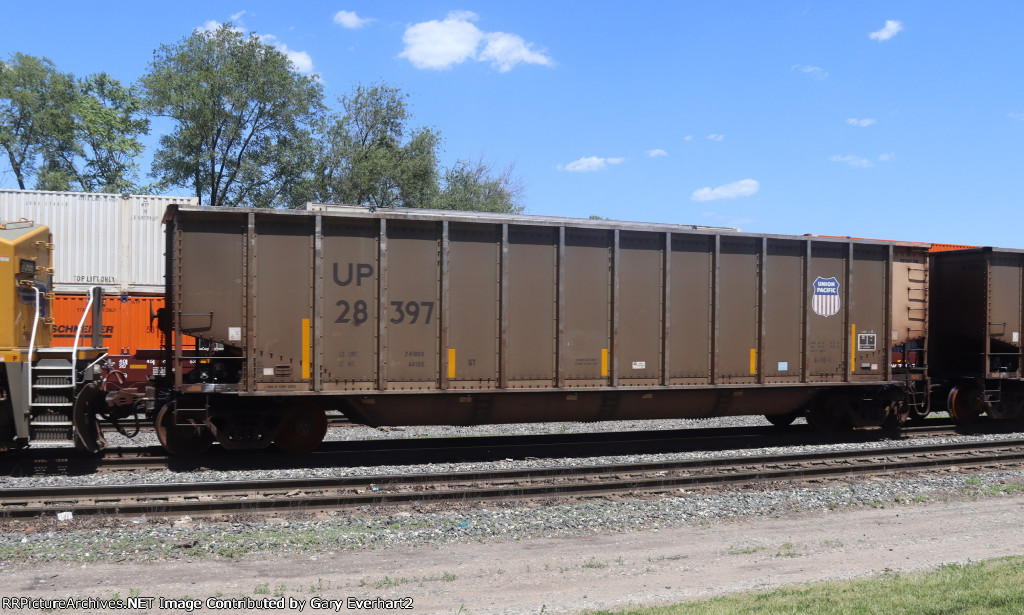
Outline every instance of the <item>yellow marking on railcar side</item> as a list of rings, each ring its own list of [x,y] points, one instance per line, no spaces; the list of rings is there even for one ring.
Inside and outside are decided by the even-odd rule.
[[[302,319],[302,328],[301,332],[302,340],[301,370],[303,379],[309,379],[311,371],[310,361],[311,349],[310,347],[311,343],[310,318]]]
[[[856,328],[855,324],[851,323],[850,346],[851,346],[850,367],[850,372],[853,373],[855,372],[856,362],[856,351],[857,347]]]
[[[448,379],[454,379],[456,374],[456,351],[453,347],[448,350]]]
[[[609,373],[609,356],[608,349],[604,348],[606,349],[602,349],[601,364],[601,373],[602,377],[607,377]]]
[[[750,375],[756,375],[757,359],[757,352],[756,348],[750,348]]]

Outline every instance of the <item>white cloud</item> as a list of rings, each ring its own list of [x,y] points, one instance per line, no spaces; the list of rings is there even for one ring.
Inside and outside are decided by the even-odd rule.
[[[357,29],[375,20],[369,18],[360,18],[355,12],[340,10],[335,14],[333,19],[334,23],[350,29]]]
[[[879,30],[868,34],[869,38],[879,41],[885,41],[890,39],[903,30],[902,22],[895,20],[887,20],[884,27]]]
[[[894,158],[895,154],[890,152],[891,153],[885,153],[881,154],[878,156],[878,160],[884,162],[890,161]]]
[[[668,156],[668,152],[663,149],[652,149],[645,152],[651,158],[664,156]]]
[[[692,135],[686,135],[688,136],[684,137],[684,141],[688,141],[686,142],[692,141],[693,137]]]
[[[477,58],[481,61],[489,61],[493,67],[502,72],[509,72],[517,63],[537,64],[547,66],[553,65],[553,61],[542,53],[533,50],[530,44],[526,43],[521,37],[513,34],[497,32],[486,34],[486,45]]]
[[[1017,120],[1024,121],[1024,113],[1009,113],[1008,116],[1009,117]]]
[[[241,18],[245,15],[246,11],[243,10],[231,15],[228,22],[232,24],[231,31],[244,35],[246,34]],[[208,20],[201,26],[193,30],[198,33],[213,33],[225,24],[216,20]]]
[[[408,59],[415,67],[423,69],[445,69],[475,56],[476,50],[485,34],[469,21],[478,19],[475,13],[468,12],[453,12],[443,21],[433,20],[412,25],[407,28],[403,36],[405,50],[399,55]]]
[[[288,48],[286,44],[279,42],[276,36],[268,34],[259,36],[261,42],[269,45],[273,45],[279,51],[287,56],[294,66],[296,71],[301,73],[308,74],[313,72],[314,68],[311,56],[306,51],[296,51]]]
[[[760,184],[756,180],[750,179],[745,179],[739,181],[717,187],[713,189],[709,187],[705,187],[694,191],[691,196],[691,200],[698,201],[708,201],[720,199],[728,199],[754,195],[760,190]]]
[[[605,169],[608,165],[616,165],[625,161],[625,158],[604,158],[593,156],[581,158],[565,165],[559,165],[557,169],[572,172],[591,172]]]
[[[716,142],[720,142],[724,140],[724,135],[711,133],[713,134],[711,134],[707,135],[706,139],[711,140]]]
[[[500,32],[484,33],[473,22],[479,19],[475,13],[467,11],[455,11],[448,14],[443,21],[433,20],[408,26],[403,36],[405,48],[399,57],[407,58],[416,68],[437,70],[446,69],[470,59],[489,63],[500,72],[507,72],[520,63],[553,66],[553,60],[542,52],[533,49],[532,45],[517,35]],[[482,43],[483,49],[478,51]]]
[[[829,161],[844,163],[850,166],[858,168],[869,168],[874,164],[868,159],[850,154],[846,155],[833,155],[829,157]]]
[[[208,33],[212,33],[221,28],[224,24],[215,20],[208,20],[200,27],[195,28],[195,32]],[[232,31],[245,34],[242,29],[236,26],[231,28]]]
[[[876,120],[872,118],[856,119],[858,118],[850,118],[846,120],[846,123],[852,126],[859,127],[867,127],[875,124]]]
[[[810,76],[816,80],[821,80],[825,79],[830,75],[824,69],[816,66],[802,65],[795,65],[791,67],[791,71],[797,71]]]
[[[306,51],[298,51],[289,49],[283,42],[277,45],[278,50],[285,54],[292,63],[297,71],[304,74],[312,73],[314,69],[312,58]]]

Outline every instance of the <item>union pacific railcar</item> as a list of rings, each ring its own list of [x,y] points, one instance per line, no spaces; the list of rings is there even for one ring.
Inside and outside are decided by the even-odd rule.
[[[166,214],[166,307],[158,315],[166,372],[155,374],[148,387],[121,388],[98,333],[85,348],[49,349],[53,323],[49,313],[52,242],[45,227],[17,223],[0,228],[0,308],[8,320],[0,328],[0,447],[23,446],[33,439],[71,439],[90,452],[105,445],[95,417],[119,420],[145,411],[168,452],[196,455],[216,441],[226,448],[278,447],[291,452],[309,451],[323,439],[329,408],[371,425],[450,424],[762,415],[782,426],[803,414],[818,430],[879,425],[895,433],[908,417],[948,408],[955,420],[968,423],[984,412],[998,418],[1020,418],[1024,404],[1020,335],[1024,327],[1024,252],[986,248],[929,254],[929,244],[804,236],[756,235],[715,228],[488,214],[313,205],[305,212],[170,206]],[[91,331],[102,332],[102,310],[95,301]]]
[[[295,452],[317,446],[325,432],[324,409],[337,408],[354,420],[374,425],[448,424],[698,417],[762,414],[783,425],[803,411],[816,426],[883,425],[896,429],[914,408],[926,411],[928,387],[924,366],[892,362],[893,347],[923,348],[927,327],[928,244],[748,234],[685,226],[451,212],[312,206],[308,212],[172,207],[167,212],[167,281],[168,395],[156,418],[162,443],[172,452],[194,453],[216,440],[227,448],[278,446]],[[198,353],[181,341],[190,334],[207,348]],[[184,361],[200,362],[186,375]]]

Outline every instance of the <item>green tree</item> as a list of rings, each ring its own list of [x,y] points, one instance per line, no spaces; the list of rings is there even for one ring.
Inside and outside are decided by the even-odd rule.
[[[0,61],[0,146],[6,155],[8,163],[20,188],[25,189],[30,178],[37,177],[37,185],[46,186],[48,176],[55,172],[52,157],[41,163],[44,154],[74,149],[74,123],[69,111],[76,94],[72,75],[59,72],[50,60],[14,52],[8,61]]]
[[[461,159],[445,171],[444,186],[438,198],[429,206],[439,209],[480,211],[517,214],[523,211],[522,201],[524,190],[521,180],[512,176],[514,165],[510,165],[495,175],[491,166],[481,158],[474,163]]]
[[[288,58],[274,47],[262,43],[254,33],[245,36],[228,23],[213,31],[197,31],[173,46],[161,45],[141,82],[148,110],[156,116],[170,118],[176,125],[171,133],[160,138],[160,147],[154,156],[153,175],[165,186],[192,186],[201,203],[213,206],[297,206],[292,192],[307,178],[313,163],[313,141],[310,128],[322,112],[322,86],[313,78],[297,74]]]
[[[144,149],[139,137],[148,133],[149,121],[141,115],[142,100],[133,88],[126,87],[106,73],[99,73],[76,81],[74,93],[66,112],[72,123],[71,138],[54,146],[44,153],[44,166],[40,171],[38,183],[43,189],[117,193],[139,191],[137,159]]]
[[[316,200],[376,207],[425,207],[436,199],[438,170],[437,151],[440,136],[428,127],[411,130],[406,126],[411,116],[406,103],[407,95],[385,84],[377,84],[369,87],[356,86],[351,94],[338,98],[344,111],[329,118],[324,131],[321,151],[312,180],[315,186],[311,191]]]
[[[20,188],[25,189],[30,179],[35,178],[35,189],[122,192],[136,190],[137,165],[135,161],[144,148],[138,138],[148,131],[148,120],[141,117],[140,98],[104,72],[77,81],[71,74],[60,73],[50,60],[14,53],[9,62],[0,62],[0,143]]]
[[[105,73],[98,73],[78,81],[79,93],[75,111],[78,129],[78,142],[83,147],[84,163],[76,172],[76,181],[82,190],[92,192],[131,192],[137,190],[138,166],[137,160],[144,149],[139,137],[149,133],[149,120],[142,116],[142,99],[135,87],[126,87]]]

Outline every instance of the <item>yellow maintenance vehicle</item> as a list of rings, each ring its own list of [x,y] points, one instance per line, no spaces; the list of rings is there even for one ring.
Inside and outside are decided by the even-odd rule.
[[[0,451],[26,447],[33,441],[74,441],[79,449],[94,453],[106,444],[97,426],[96,413],[106,411],[104,383],[106,349],[102,348],[101,323],[102,291],[98,288],[91,290],[89,306],[84,310],[72,347],[51,347],[53,320],[51,315],[53,270],[51,262],[54,245],[49,228],[24,219],[16,222],[0,223]],[[90,340],[80,340],[81,331],[87,330],[85,320],[92,315]]]

